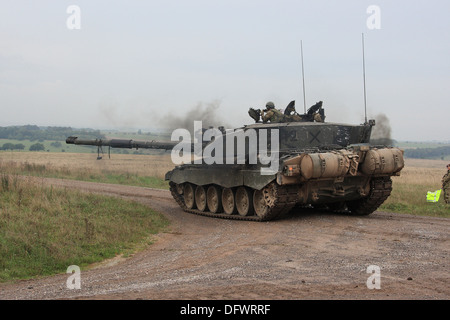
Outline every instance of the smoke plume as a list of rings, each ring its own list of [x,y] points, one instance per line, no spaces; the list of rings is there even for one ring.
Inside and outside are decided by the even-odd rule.
[[[102,101],[99,105],[97,110],[104,122],[116,128],[141,128],[149,125],[172,131],[179,128],[187,129],[192,133],[193,131],[194,121],[202,121],[203,128],[224,126],[226,128],[230,127],[226,120],[227,113],[223,111],[219,111],[220,103],[217,99],[208,103],[200,102],[192,108],[180,109],[175,112],[173,111],[162,113],[160,108],[156,110],[152,108],[146,108],[142,106],[138,108],[129,108],[125,112],[121,111],[120,104],[115,101]]]
[[[227,113],[225,112],[219,113],[220,102],[218,100],[208,103],[199,103],[191,109],[190,109],[184,114],[167,114],[162,116],[159,120],[159,126],[169,129],[183,128],[193,132],[194,121],[202,121],[203,128],[213,127],[218,128],[219,126],[228,127],[226,120]]]
[[[390,146],[393,142],[391,136],[391,128],[390,124],[389,119],[385,114],[378,114],[375,118],[375,125],[372,130],[371,139],[371,143],[374,144],[386,145]]]

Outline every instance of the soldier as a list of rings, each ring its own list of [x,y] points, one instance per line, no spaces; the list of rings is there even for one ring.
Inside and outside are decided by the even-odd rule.
[[[322,107],[323,102],[321,100],[314,105],[309,108],[306,116],[309,120],[310,121],[320,122],[324,122],[324,113]]]
[[[442,189],[444,193],[444,200],[446,204],[449,204],[450,202],[450,162],[447,166],[447,173],[443,176],[442,181]]]
[[[302,121],[302,117],[296,112],[295,107],[295,101],[291,101],[286,108],[284,112],[284,118],[286,122],[297,122]]]
[[[281,112],[275,108],[275,106],[273,102],[270,101],[266,103],[266,109],[261,111],[261,117],[264,123],[268,121],[272,123],[279,122],[283,122],[284,116]]]
[[[313,116],[314,121],[319,122],[323,122],[321,115],[317,112],[315,113],[314,114],[314,118]]]

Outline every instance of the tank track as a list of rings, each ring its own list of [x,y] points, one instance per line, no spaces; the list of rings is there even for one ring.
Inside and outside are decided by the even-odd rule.
[[[262,217],[255,215],[244,216],[237,214],[232,214],[232,215],[221,213],[214,213],[207,211],[202,211],[195,209],[191,209],[187,208],[182,195],[178,194],[176,184],[170,181],[170,191],[172,196],[181,208],[186,212],[209,217],[226,219],[250,221],[260,221],[258,222],[273,220],[280,218],[286,214],[295,206],[298,195],[298,188],[291,186],[282,186],[272,183],[274,199],[267,213]]]
[[[389,197],[392,190],[392,181],[390,177],[373,178],[370,183],[370,191],[368,197],[361,199],[353,201],[347,203],[348,208],[353,215],[368,215],[372,213]]]

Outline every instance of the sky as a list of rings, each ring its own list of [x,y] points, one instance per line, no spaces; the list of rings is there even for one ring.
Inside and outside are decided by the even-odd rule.
[[[444,0],[373,0],[309,1],[223,0],[166,0],[162,1],[120,0],[20,0],[12,1],[0,0],[0,126],[33,124],[41,126],[68,126],[76,128],[149,130],[176,124],[170,120],[205,120],[205,113],[216,120],[215,124],[233,128],[254,122],[247,113],[249,108],[264,108],[267,101],[273,101],[277,108],[284,108],[294,99],[299,113],[322,100],[328,122],[363,123],[366,109],[368,119],[380,119],[391,128],[391,138],[404,141],[450,140],[450,1]],[[364,98],[362,39],[364,34],[364,45],[366,104]],[[302,50],[304,81],[302,76]]]

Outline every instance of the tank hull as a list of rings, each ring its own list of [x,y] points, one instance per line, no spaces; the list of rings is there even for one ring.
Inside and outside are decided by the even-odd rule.
[[[280,161],[279,171],[272,175],[261,175],[260,167],[253,165],[181,165],[166,174],[166,180],[170,181],[172,196],[185,211],[198,214],[220,218],[262,221],[274,220],[284,216],[287,212],[293,212],[302,207],[327,208],[333,210],[345,210],[354,215],[366,215],[375,211],[390,195],[392,188],[391,176],[398,175],[404,165],[402,150],[395,148],[375,148],[368,145],[360,145],[337,150],[310,153],[303,152],[286,155]],[[190,200],[186,201],[187,196]]]

